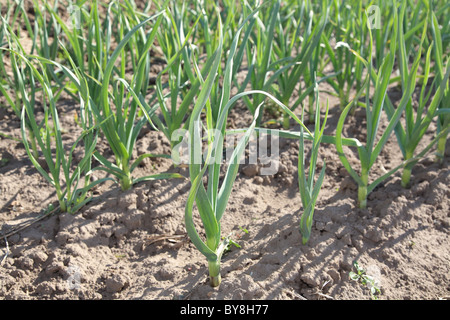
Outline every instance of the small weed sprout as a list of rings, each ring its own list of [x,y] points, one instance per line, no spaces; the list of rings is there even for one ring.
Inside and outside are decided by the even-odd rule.
[[[357,271],[355,272],[351,271],[349,272],[349,276],[351,280],[359,282],[363,285],[369,287],[372,301],[373,300],[378,300],[379,296],[381,293],[381,291],[375,277],[372,276],[367,274],[366,270],[359,266],[358,262],[354,260],[353,265]]]

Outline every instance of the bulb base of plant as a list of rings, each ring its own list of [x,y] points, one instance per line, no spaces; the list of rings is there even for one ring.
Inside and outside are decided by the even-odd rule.
[[[121,179],[120,183],[122,191],[125,191],[130,189],[132,185],[132,180],[130,175],[128,174]]]
[[[61,212],[67,212],[68,210],[68,208],[67,208],[65,200],[64,199],[59,201],[60,209]]]
[[[302,237],[302,244],[305,245],[307,244],[310,238],[311,234],[312,225],[313,221],[312,216],[313,218],[314,209],[310,207],[309,209],[307,208],[303,214],[301,219],[300,222],[300,226],[299,231]]]
[[[283,128],[286,130],[290,128],[290,117],[287,113],[283,113]]]
[[[412,171],[410,167],[405,167],[403,170],[401,182],[402,187],[404,188],[408,188],[410,185],[411,171]]]
[[[447,136],[445,135],[438,140],[436,154],[436,162],[442,163],[444,159],[446,143],[447,141]]]
[[[217,287],[219,286],[221,282],[220,267],[220,261],[208,261],[209,274],[210,284],[213,287]]]
[[[362,209],[365,209],[367,206],[367,186],[363,185],[362,187],[361,184],[358,188],[358,207]]]
[[[308,243],[309,239],[309,237],[302,236],[302,245],[306,245]]]

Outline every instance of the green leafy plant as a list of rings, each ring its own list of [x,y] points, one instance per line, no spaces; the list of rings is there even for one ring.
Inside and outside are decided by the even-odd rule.
[[[397,108],[390,118],[389,123],[379,139],[377,136],[379,129],[380,118],[384,109],[387,87],[390,81],[394,65],[398,31],[398,15],[396,10],[394,13],[394,29],[390,44],[390,49],[380,66],[379,70],[374,70],[372,64],[372,34],[369,29],[370,40],[369,45],[369,51],[370,55],[367,61],[356,52],[348,47],[348,49],[362,61],[367,69],[367,75],[363,85],[355,97],[355,101],[359,99],[365,88],[365,111],[367,123],[366,132],[367,130],[366,144],[362,145],[357,148],[361,168],[359,175],[355,170],[350,163],[344,151],[342,140],[344,125],[346,119],[354,103],[354,101],[349,103],[343,110],[340,115],[336,130],[336,147],[340,160],[353,179],[357,182],[358,188],[358,206],[361,208],[366,208],[368,194],[380,183],[391,176],[405,164],[398,166],[369,183],[369,175],[370,171],[391,134],[397,125],[415,86],[415,76],[421,59],[416,58],[413,64],[412,69],[411,76],[405,86],[402,98]],[[370,101],[370,81],[374,84],[373,102]]]
[[[429,19],[431,24],[431,28],[433,40],[433,49],[435,60],[434,58],[435,65],[434,67],[436,76],[438,83],[442,83],[444,87],[440,87],[440,90],[443,91],[443,96],[441,101],[439,104],[437,113],[438,117],[437,121],[439,138],[437,145],[437,150],[436,154],[439,162],[442,163],[444,158],[446,145],[447,141],[448,131],[450,127],[450,114],[449,110],[450,102],[450,84],[444,79],[449,77],[444,70],[444,61],[446,54],[445,48],[446,43],[448,44],[448,38],[446,42],[443,32],[447,31],[447,39],[449,27],[446,25],[441,32],[438,19],[430,3],[429,15]],[[440,9],[445,12],[445,6]],[[448,10],[448,3],[447,5],[447,12]],[[447,61],[448,59],[448,53],[447,55]]]
[[[54,19],[48,19],[44,18],[45,14],[35,0],[33,0],[34,4],[33,8],[35,19],[33,25],[28,16],[25,6],[25,0],[15,1],[6,1],[6,13],[1,18],[2,25],[0,29],[0,46],[6,46],[7,44],[9,49],[18,50],[18,48],[11,47],[11,34],[14,34],[19,39],[23,37],[30,39],[32,45],[27,47],[27,53],[21,44],[17,44],[25,54],[35,54],[48,59],[55,60],[57,55],[58,41],[57,39],[60,31],[57,27]],[[7,93],[9,88],[12,92],[19,91],[17,85],[17,77],[13,66],[17,63],[12,56],[10,59],[3,55],[6,51],[0,51],[0,73],[1,77],[0,84],[0,91],[7,99],[15,114],[20,114],[20,109],[15,109],[16,105],[20,105],[20,95],[16,95],[14,98]],[[53,80],[59,80],[51,66],[47,65],[47,71]],[[7,71],[7,67],[5,62],[10,62],[13,67],[13,78]],[[0,8],[3,12],[2,4],[0,4]],[[55,95],[55,100],[59,97]],[[57,0],[54,5],[57,5]]]
[[[312,124],[314,118],[315,110],[314,100],[315,96],[314,89],[316,84],[329,79],[333,78],[336,74],[326,75],[319,79],[315,76],[318,75],[320,46],[323,33],[328,22],[330,6],[328,1],[323,1],[322,5],[319,9],[321,13],[320,15],[314,12],[310,1],[303,1],[300,10],[295,11],[300,13],[299,23],[290,39],[288,29],[285,32],[285,36],[278,37],[284,40],[279,40],[281,44],[276,52],[282,52],[278,57],[278,61],[287,60],[289,63],[273,73],[277,76],[278,90],[273,90],[274,94],[283,104],[288,105],[292,111],[296,110],[300,104],[307,107],[309,120]],[[284,112],[283,128],[289,129],[289,115]],[[299,86],[298,95],[293,102],[291,101],[297,86]],[[305,28],[305,33],[301,34],[300,30],[303,23]],[[294,49],[297,53],[292,59],[291,53]],[[302,78],[305,83],[305,88],[301,88],[301,83]],[[309,96],[309,103],[304,103],[305,98]],[[288,11],[287,16],[291,15]]]
[[[356,270],[356,272],[352,271],[349,272],[349,276],[351,280],[361,283],[364,286],[368,286],[370,291],[371,299],[376,300],[378,299],[381,292],[380,288],[379,288],[375,278],[374,277],[367,274],[365,270],[361,267],[359,265],[357,261],[353,261],[353,265]]]
[[[149,154],[140,155],[135,161],[131,163],[131,157],[135,142],[144,124],[151,120],[151,116],[155,110],[150,108],[146,102],[138,96],[144,80],[145,64],[148,58],[147,53],[151,48],[163,16],[163,10],[145,19],[126,34],[110,56],[103,72],[103,79],[100,93],[101,97],[98,105],[93,104],[92,110],[97,121],[102,123],[101,128],[115,156],[115,165],[96,151],[95,158],[104,166],[92,169],[103,170],[117,177],[122,190],[127,190],[135,183],[146,180],[173,178],[183,178],[177,173],[162,173],[136,178],[132,177],[132,172],[142,160],[155,155]],[[125,80],[124,47],[136,32],[148,22],[157,19],[146,40],[145,47],[141,54],[137,68],[138,72],[134,74],[130,84]],[[115,61],[122,55],[122,62],[120,70],[115,79],[115,89],[110,98],[109,87],[115,66]],[[146,116],[138,118],[138,107]],[[125,88],[128,92],[125,96]],[[115,107],[113,109],[111,99]]]
[[[314,134],[312,144],[312,149],[309,164],[309,172],[307,175],[305,168],[305,156],[304,133],[303,127],[300,128],[300,139],[298,161],[298,173],[299,189],[304,210],[300,222],[300,229],[302,236],[302,243],[306,244],[310,237],[314,211],[316,202],[325,176],[326,165],[325,162],[315,183],[314,179],[317,159],[322,138],[326,123],[328,112],[328,102],[327,105],[325,117],[322,126],[320,122],[320,111],[318,89],[316,84],[315,95],[316,93],[315,126]]]
[[[239,167],[241,159],[249,140],[255,129],[261,105],[257,108],[252,122],[248,128],[243,129],[244,133],[234,148],[222,180],[220,176],[224,146],[224,138],[226,134],[226,122],[230,108],[240,99],[245,96],[261,94],[271,99],[304,127],[308,134],[312,134],[290,110],[274,97],[264,91],[254,90],[239,93],[231,98],[231,88],[234,56],[238,46],[239,34],[243,27],[259,9],[257,9],[245,19],[236,33],[229,51],[225,69],[220,104],[215,106],[208,100],[214,84],[219,85],[215,80],[221,59],[223,47],[222,24],[220,18],[218,27],[219,41],[218,46],[215,51],[212,66],[203,82],[202,87],[191,114],[189,124],[189,172],[191,187],[185,209],[185,224],[189,237],[196,247],[207,259],[211,286],[219,286],[221,281],[220,268],[221,257],[229,244],[229,236],[222,240],[220,223],[226,208]],[[205,240],[197,232],[193,217],[194,204],[196,204],[204,228]],[[200,133],[203,126],[201,116],[204,111],[207,135],[205,140],[207,149],[206,156],[202,159],[202,150],[203,140]],[[218,110],[218,118],[214,118],[213,109]],[[197,76],[202,80],[200,70],[196,67]],[[206,188],[203,181],[206,175],[208,180]]]
[[[39,90],[36,86],[35,79],[30,67],[19,58],[18,59],[16,54],[10,53],[14,51],[24,55],[27,53],[19,40],[20,33],[13,30],[14,24],[21,15],[26,17],[26,13],[23,7],[23,3],[19,3],[13,16],[12,11],[13,6],[10,7],[5,17],[1,16],[0,40],[1,44],[0,49],[0,58],[2,58],[0,64],[0,91],[5,98],[7,103],[19,120],[21,116],[22,106],[26,97],[23,96],[22,89],[26,88],[26,92],[28,99],[32,102],[31,106],[34,107],[34,103],[36,95]],[[38,157],[38,147],[35,143],[35,139],[33,131],[29,130],[29,136],[31,143],[30,147],[35,157]],[[7,72],[7,68],[5,62],[9,60],[10,64],[12,76]],[[31,123],[26,120],[26,126],[31,130]],[[9,53],[9,59],[5,57]]]
[[[423,73],[419,100],[417,109],[414,110],[412,97],[410,95],[405,107],[405,126],[400,121],[395,128],[395,131],[400,149],[405,160],[410,160],[415,156],[415,152],[431,123],[438,113],[438,108],[448,86],[448,82],[450,71],[450,64],[448,64],[443,78],[437,76],[425,95],[431,70],[431,54],[433,47],[431,44],[426,52],[425,63]],[[408,64],[410,58],[408,54],[407,44],[403,29],[403,24],[406,7],[406,0],[401,3],[401,10],[399,18],[398,33],[398,57],[402,88],[406,91],[411,78],[415,85],[417,75],[409,73]],[[412,168],[417,161],[411,161],[403,168],[401,185],[404,187],[409,187]],[[423,45],[427,32],[427,19],[425,19],[419,46],[416,50],[416,62],[420,59]],[[389,118],[391,118],[395,110],[388,97],[385,108]],[[450,127],[445,125],[438,136],[445,138]],[[444,115],[444,108],[441,108],[439,114]],[[433,139],[432,144],[436,143],[438,139]]]
[[[18,77],[18,82],[24,103],[21,115],[21,124],[22,142],[31,161],[35,167],[50,184],[54,186],[59,203],[59,209],[63,212],[74,213],[92,198],[87,194],[96,185],[108,180],[108,178],[100,179],[90,182],[92,156],[95,150],[99,126],[90,123],[88,118],[82,118],[84,131],[77,138],[70,149],[66,150],[62,135],[64,131],[60,124],[58,112],[52,90],[52,86],[46,72],[45,64],[52,64],[59,67],[76,85],[81,92],[85,92],[76,75],[67,68],[57,63],[38,56],[25,56],[17,52],[9,51],[26,64],[34,78],[42,88],[43,120],[38,120],[35,104],[35,100],[30,98],[22,78]],[[82,140],[84,144],[84,154],[76,163],[73,159],[74,152]],[[44,162],[31,150],[29,140],[31,136],[35,140],[31,142],[42,154]],[[27,130],[31,130],[33,134],[27,134]],[[86,100],[81,97],[82,105]],[[37,63],[38,68],[32,63]]]
[[[353,53],[345,48],[350,48],[361,55],[365,56],[367,48],[365,47],[367,32],[365,27],[368,19],[364,13],[363,2],[358,1],[350,4],[344,2],[332,1],[330,19],[330,23],[327,27],[322,36],[322,40],[324,48],[321,54],[327,62],[329,61],[334,69],[333,77],[327,77],[327,81],[333,89],[336,96],[339,97],[341,110],[351,101],[350,95],[354,90],[358,91],[363,83],[362,78],[363,64]],[[330,39],[335,39],[337,43],[333,44]]]
[[[218,31],[219,42],[214,54],[214,59],[195,104],[189,121],[190,151],[189,171],[191,183],[191,187],[185,209],[185,222],[187,231],[191,240],[197,248],[207,259],[208,263],[211,286],[219,286],[221,281],[220,270],[220,263],[222,255],[229,245],[229,237],[221,241],[220,221],[224,213],[239,166],[239,160],[243,153],[255,125],[255,120],[236,147],[231,158],[221,187],[219,189],[219,177],[222,155],[224,134],[217,134],[225,132],[225,122],[229,109],[240,96],[236,96],[230,100],[232,63],[237,44],[237,35],[235,38],[229,53],[221,101],[223,105],[217,106],[219,113],[219,118],[213,122],[212,106],[208,101],[221,60],[223,40],[222,22],[219,17]],[[200,158],[202,154],[202,141],[200,133],[202,127],[200,117],[204,108],[206,113],[207,143],[207,154],[203,163]],[[205,230],[206,241],[203,241],[197,232],[193,218],[193,209],[195,202]],[[206,190],[203,182],[203,177],[208,170],[208,186]],[[199,79],[202,75],[196,67]]]
[[[250,39],[247,43],[246,51],[248,70],[247,76],[239,87],[239,92],[243,91],[249,83],[254,90],[262,90],[272,94],[292,111],[296,110],[308,95],[314,95],[315,72],[309,73],[308,66],[314,67],[318,64],[315,54],[327,21],[329,9],[328,2],[324,1],[321,10],[326,13],[320,16],[320,21],[313,25],[315,16],[308,1],[302,1],[300,5],[292,2],[282,7],[280,1],[275,2],[257,17],[255,23],[255,31],[249,34]],[[263,100],[262,96],[251,101],[248,97],[242,98],[253,115],[255,110]],[[289,129],[290,115],[283,111],[283,129]],[[300,90],[294,102],[290,101],[296,90]],[[306,79],[306,88],[302,89],[301,84],[302,77]],[[314,109],[311,105],[309,114],[312,120],[314,113]],[[300,35],[300,31],[302,26],[306,26],[306,32]],[[317,82],[327,80],[323,78]]]
[[[80,80],[86,84],[89,95],[88,99],[90,107],[86,116],[91,117],[99,124],[104,137],[108,143],[114,156],[113,161],[96,150],[93,157],[102,164],[91,170],[102,170],[114,176],[123,190],[130,189],[133,184],[146,180],[173,178],[182,178],[179,174],[162,173],[139,177],[133,176],[133,172],[144,159],[150,157],[170,157],[170,155],[143,154],[132,160],[132,155],[136,141],[143,127],[149,123],[157,107],[151,108],[145,99],[149,84],[150,53],[168,1],[162,3],[162,9],[151,16],[147,16],[143,13],[138,15],[133,5],[127,0],[123,2],[113,1],[108,4],[106,16],[102,24],[100,20],[99,6],[103,5],[97,1],[92,1],[89,12],[82,4],[76,7],[80,10],[78,23],[80,27],[71,28],[55,9],[45,0],[45,7],[64,32],[64,37],[61,37],[60,47],[66,62],[69,62],[73,70],[78,70],[77,74]],[[78,89],[70,83],[63,88],[72,97]],[[149,22],[153,22],[148,34],[144,29]],[[118,42],[111,54],[114,36]],[[127,74],[128,66],[133,72],[130,80]]]
[[[256,90],[263,90],[266,84],[270,70],[272,51],[275,33],[275,28],[279,15],[280,1],[274,1],[265,11],[266,4],[256,7],[260,9],[260,11],[253,24],[255,28],[246,44],[246,54],[247,56],[249,72],[247,76],[252,88]],[[248,98],[243,98],[252,114],[255,114],[256,109],[263,102],[263,97],[258,96],[251,100]],[[245,89],[244,84],[240,88]],[[261,119],[261,114],[257,116]],[[250,10],[247,7],[245,11]],[[263,112],[261,108],[259,112]]]
[[[180,8],[175,4],[173,8],[167,8],[165,16],[162,21],[161,27],[157,34],[158,42],[163,53],[167,65],[158,75],[156,79],[156,88],[157,102],[162,115],[162,119],[156,114],[152,116],[151,120],[161,132],[163,132],[171,144],[173,158],[178,159],[175,153],[174,147],[181,141],[178,139],[173,139],[174,133],[181,129],[186,129],[191,111],[191,106],[194,102],[199,90],[201,84],[200,79],[195,77],[195,72],[191,68],[194,57],[194,48],[189,43],[198,23],[202,17],[201,13],[194,21],[191,25],[185,25],[185,20],[188,20],[189,11],[183,2]],[[212,57],[208,55],[208,60],[204,67],[203,74],[206,74],[211,66]],[[167,81],[163,83],[163,76],[167,76]],[[164,90],[169,91],[166,94]],[[178,102],[181,98],[181,104]]]

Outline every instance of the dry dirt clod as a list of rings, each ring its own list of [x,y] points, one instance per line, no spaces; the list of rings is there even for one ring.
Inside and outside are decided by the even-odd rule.
[[[259,166],[255,164],[250,164],[246,166],[245,165],[242,169],[242,173],[243,172],[245,176],[249,177],[253,177],[259,174]]]

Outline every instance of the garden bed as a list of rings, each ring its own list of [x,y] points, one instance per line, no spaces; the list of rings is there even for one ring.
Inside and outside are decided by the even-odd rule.
[[[235,8],[230,1],[218,11],[211,5],[205,8],[195,1],[190,9],[162,10],[141,30],[140,19],[153,13],[142,1],[105,5],[83,7],[85,29],[64,26],[74,15],[59,2],[59,15],[33,15],[54,9],[45,6],[34,11],[30,1],[22,10],[9,10],[2,1],[2,15],[31,22],[8,29],[1,27],[2,49],[0,112],[0,300],[78,299],[83,300],[224,300],[235,299],[282,300],[450,299],[450,207],[449,142],[441,161],[436,161],[436,144],[413,166],[409,187],[402,187],[402,168],[371,189],[356,172],[364,171],[360,155],[371,157],[370,150],[353,148],[348,142],[366,143],[368,135],[379,141],[385,131],[391,134],[370,165],[369,183],[406,163],[395,128],[387,103],[379,99],[386,91],[394,110],[404,110],[399,121],[404,125],[418,112],[426,131],[412,154],[416,155],[448,129],[448,106],[439,106],[438,92],[448,102],[449,90],[444,78],[450,73],[447,50],[448,28],[437,32],[450,7],[442,5],[434,17],[428,8],[398,10],[399,16],[388,14],[395,3],[381,3],[385,25],[415,24],[412,31],[383,28],[391,37],[377,37],[373,55],[369,55],[365,15],[336,1],[327,6],[312,5],[310,14],[300,4],[275,2],[264,8],[248,39],[235,28],[256,18],[248,7]],[[284,112],[299,102],[289,118],[268,95],[260,127],[300,133],[300,109],[305,106],[307,129],[318,137],[312,116],[316,113],[323,123],[327,101],[330,105],[324,133],[330,143],[321,141],[315,166],[317,175],[325,168],[315,208],[310,237],[300,232],[300,220],[306,211],[299,190],[299,139],[278,138],[279,156],[272,158],[275,171],[265,176],[262,163],[252,163],[248,149],[235,179],[226,180],[232,188],[229,200],[216,190],[193,197],[193,222],[186,224],[187,203],[194,182],[224,181],[226,168],[196,176],[197,164],[176,165],[170,157],[175,149],[168,137],[186,121],[186,128],[195,132],[195,120],[204,120],[204,127],[217,126],[225,106],[218,95],[224,93],[226,100],[245,90],[266,90],[287,103]],[[87,137],[72,152],[74,165],[92,160],[92,166],[79,166],[80,180],[101,182],[87,192],[94,198],[78,208],[78,198],[62,194],[68,177],[59,172],[63,188],[57,191],[44,177],[57,157],[54,152],[69,152],[71,145],[92,134],[97,144],[85,156],[83,143],[93,143]],[[220,130],[247,129],[257,117],[258,92],[234,104]],[[221,284],[212,288],[206,256],[220,256],[218,232],[233,241],[221,258]],[[198,28],[190,35],[195,45],[176,57],[174,38],[187,36],[172,29],[174,21]],[[263,24],[286,28],[287,39],[299,39],[289,51],[280,39],[272,38]],[[34,165],[22,139],[34,129],[29,138],[49,139],[40,145]],[[280,18],[291,14],[299,20],[300,26],[312,32],[306,47],[295,26]],[[97,19],[111,16],[112,31],[104,39]],[[267,41],[273,40],[277,47],[269,55],[267,69],[260,61]],[[355,98],[355,108],[341,124],[339,120],[349,110],[346,106],[366,83],[368,92]],[[342,13],[342,23],[351,22],[355,35],[332,16],[324,15],[325,9]],[[247,42],[247,50],[234,52],[231,35]],[[315,155],[310,140],[305,140],[306,168]],[[341,147],[354,173],[343,165],[337,135],[347,138]],[[431,75],[426,88],[432,98],[422,102],[420,85]],[[166,173],[175,178],[141,181],[142,177]],[[320,76],[313,80],[305,62],[315,65]],[[222,30],[217,13],[233,17],[223,25],[230,29]],[[83,38],[95,39],[98,47],[79,46]],[[127,83],[133,85],[141,100],[138,108]],[[92,121],[82,130],[80,109]],[[298,96],[309,88],[318,88],[317,95]],[[45,23],[52,27],[27,34],[34,27]],[[49,57],[26,56],[32,48]],[[280,10],[279,21],[263,10]],[[41,120],[47,117],[53,121],[37,125],[25,120]],[[209,243],[202,248],[193,230]],[[346,79],[338,77],[344,69],[352,70]],[[428,30],[417,24],[410,21],[428,21]],[[395,49],[394,35],[406,52]],[[53,40],[56,33],[69,50]],[[14,28],[22,32],[20,38],[11,37]],[[148,117],[160,128],[159,132],[148,123]],[[238,69],[227,68],[229,62],[237,63]],[[366,58],[375,69],[363,67]],[[318,108],[314,110],[313,99],[319,97]],[[168,61],[179,64],[165,70]],[[376,80],[369,83],[368,68]],[[128,160],[143,160],[134,167]],[[173,109],[163,109],[177,99]],[[197,15],[204,9],[212,16]],[[43,40],[53,44],[47,51]],[[254,79],[247,78],[248,72],[255,72]],[[19,63],[11,61],[12,56],[21,58]],[[302,72],[281,74],[278,70]],[[221,203],[226,207],[221,221]],[[246,58],[257,51],[254,61]],[[158,38],[152,27],[158,25]],[[135,41],[127,46],[123,39]],[[24,125],[21,133],[20,111]],[[59,63],[49,63],[53,56]],[[367,133],[371,124],[377,128]],[[41,36],[33,43],[34,34]]]
[[[25,228],[2,240],[0,285],[0,296],[4,299],[329,299],[371,299],[368,288],[348,278],[354,261],[380,280],[381,299],[439,299],[449,297],[449,190],[448,153],[442,166],[434,162],[432,154],[420,161],[414,170],[412,180],[414,187],[407,189],[401,187],[398,173],[369,195],[368,209],[356,208],[356,186],[340,163],[333,145],[324,145],[321,153],[326,160],[327,172],[317,205],[311,238],[308,244],[302,245],[299,230],[299,219],[302,209],[298,187],[296,166],[298,143],[280,138],[280,172],[272,176],[263,176],[243,165],[235,184],[222,224],[223,236],[235,231],[234,239],[241,247],[233,247],[223,256],[222,283],[218,289],[209,286],[205,260],[188,239],[184,226],[184,209],[190,186],[189,180],[175,179],[139,183],[131,190],[125,192],[110,182],[96,189],[97,198],[75,214],[63,213],[49,215],[27,227],[25,223],[36,220],[56,200],[54,192],[29,161],[21,143],[1,137],[0,146],[3,161],[1,169],[0,219],[4,235],[25,224]],[[146,130],[136,147],[141,152],[166,152],[170,146],[161,133]],[[176,172],[188,177],[187,168],[174,168],[169,159],[147,159],[139,169],[141,173]],[[402,161],[394,136],[381,154],[385,168],[379,164],[373,174],[379,174]],[[1,131],[19,139],[19,123],[12,115],[2,111]],[[73,107],[66,105],[63,121],[67,139],[71,139]],[[339,111],[339,105],[331,104],[329,128],[333,128]],[[244,107],[231,113],[230,119],[245,119],[238,112],[246,113]],[[352,122],[355,126],[363,121],[362,114],[357,113]]]

